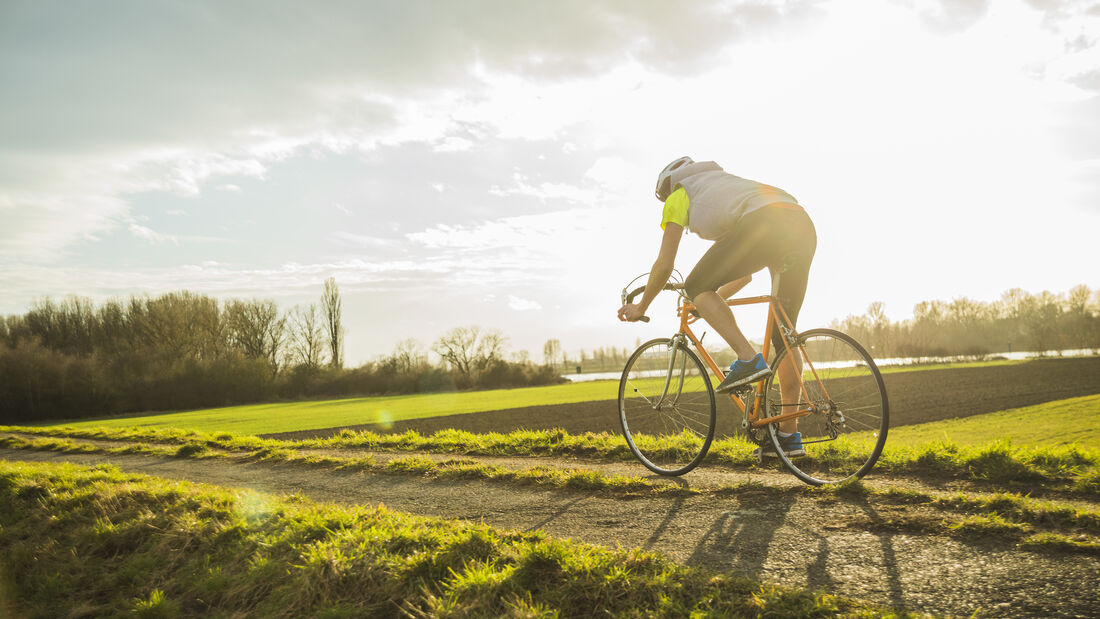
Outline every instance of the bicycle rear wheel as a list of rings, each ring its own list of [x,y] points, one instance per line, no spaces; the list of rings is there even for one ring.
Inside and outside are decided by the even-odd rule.
[[[636,350],[626,363],[620,383],[618,401],[622,432],[630,449],[647,468],[661,475],[681,475],[691,470],[702,461],[714,437],[716,421],[716,410],[714,393],[706,368],[695,353],[682,344],[673,345],[669,338],[660,338],[645,343]]]
[[[797,404],[783,405],[779,385],[780,368],[790,357],[786,349],[780,350],[772,365],[774,373],[765,384],[765,417],[773,417],[785,412],[810,408],[816,411],[798,419],[798,430],[801,434],[805,457],[790,457],[779,447],[778,424],[767,425],[767,433],[774,453],[787,469],[803,481],[812,485],[830,484],[864,476],[874,465],[881,453],[887,436],[889,421],[889,404],[882,376],[872,358],[861,345],[848,335],[828,329],[814,329],[799,335],[799,347],[791,347],[791,353],[801,356],[804,362],[802,372],[803,389]]]

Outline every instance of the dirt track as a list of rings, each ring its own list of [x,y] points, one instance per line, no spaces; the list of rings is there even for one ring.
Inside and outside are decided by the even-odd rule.
[[[1055,400],[1100,393],[1100,357],[1039,360],[1020,364],[998,366],[888,373],[884,377],[890,402],[892,427],[978,414],[1037,404]],[[356,430],[367,429],[382,432],[404,432],[411,429],[429,435],[441,429],[454,428],[475,432],[508,432],[518,429],[547,429],[559,427],[571,433],[596,432],[619,432],[616,400],[601,401],[521,408],[401,421],[388,426],[371,424],[349,427]],[[718,435],[734,433],[740,414],[728,400],[719,399]],[[299,438],[333,435],[345,427],[266,435],[272,438]]]

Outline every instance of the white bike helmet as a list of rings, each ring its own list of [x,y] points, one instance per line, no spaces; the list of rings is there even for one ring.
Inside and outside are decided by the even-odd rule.
[[[685,156],[677,159],[668,164],[661,172],[658,177],[655,192],[656,198],[662,202],[666,201],[671,191],[671,177],[673,171],[687,164],[694,163],[690,157]]]

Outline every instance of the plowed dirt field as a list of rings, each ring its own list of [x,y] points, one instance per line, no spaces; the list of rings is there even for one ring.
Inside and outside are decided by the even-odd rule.
[[[890,426],[894,427],[973,415],[1044,403],[1050,401],[1100,393],[1100,356],[1086,358],[1042,359],[1020,364],[965,368],[903,371],[884,374],[890,405]],[[386,426],[371,424],[267,435],[272,438],[300,438],[333,435],[345,428],[383,432],[402,432],[414,430],[427,435],[448,427],[473,432],[508,432],[520,429],[542,429],[561,428],[570,433],[619,432],[617,401],[610,400],[539,406],[400,421]],[[719,398],[718,436],[735,433],[740,420],[739,413],[728,399]]]

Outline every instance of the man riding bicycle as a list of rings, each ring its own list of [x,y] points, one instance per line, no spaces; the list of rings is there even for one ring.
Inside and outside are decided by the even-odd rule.
[[[809,270],[817,244],[816,230],[809,216],[791,195],[780,189],[730,174],[713,162],[695,162],[689,157],[681,157],[668,164],[659,175],[654,195],[664,203],[661,225],[665,233],[640,302],[624,304],[618,311],[620,321],[638,321],[671,276],[681,237],[685,229],[714,242],[685,280],[685,292],[700,314],[731,347],[737,357],[715,392],[724,393],[766,377],[773,372],[740,330],[726,300],[750,282],[753,274],[767,267],[773,279],[782,271],[777,294],[785,312],[794,326],[805,295]],[[797,359],[778,368],[783,403],[797,402],[800,365]],[[804,455],[796,419],[780,423],[779,434],[787,456]],[[771,343],[776,354],[783,348],[783,335],[776,330]]]

